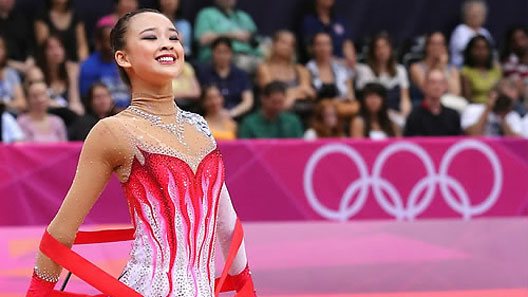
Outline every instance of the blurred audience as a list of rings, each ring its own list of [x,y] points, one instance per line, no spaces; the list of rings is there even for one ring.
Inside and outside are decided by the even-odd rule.
[[[27,17],[13,10],[16,0],[2,0],[0,3],[0,36],[3,36],[8,55],[8,65],[20,72],[26,72],[28,68],[34,65],[33,52],[32,53],[34,47],[32,40],[29,36],[32,36],[31,26]]]
[[[464,52],[464,65],[461,70],[463,95],[469,102],[476,103],[486,103],[489,97],[489,93],[502,76],[501,70],[499,65],[493,58],[491,45],[487,39],[483,36],[477,35],[470,40]]]
[[[336,138],[345,137],[343,126],[342,119],[339,115],[337,105],[335,101],[328,99],[324,99],[319,101],[315,107],[311,123],[310,128],[305,131],[304,135],[304,139],[309,140],[313,140],[321,138]]]
[[[237,124],[230,115],[228,111],[224,107],[224,99],[218,87],[214,85],[210,85],[203,88],[201,99],[201,104],[204,111],[204,117],[208,124],[214,138],[218,140],[232,140],[236,138],[237,132]]]
[[[107,86],[112,96],[113,101],[119,109],[126,108],[130,103],[130,94],[129,87],[124,83],[119,74],[117,66],[114,60],[114,56],[110,41],[110,34],[112,27],[106,24],[101,23],[97,25],[95,32],[95,51],[81,64],[79,82],[80,92],[83,97],[87,95],[89,88],[96,82],[101,82]]]
[[[392,120],[402,126],[412,107],[409,91],[409,82],[406,69],[403,65],[397,63],[393,50],[393,45],[391,40],[386,32],[381,32],[372,39],[369,45],[366,64],[359,64],[356,66],[357,74],[356,86],[361,91],[367,83],[376,82],[384,86],[387,90],[387,103],[389,110],[389,114]]]
[[[8,144],[10,143],[22,141],[24,140],[24,134],[13,115],[6,111],[5,110],[5,105],[0,103],[0,143]]]
[[[256,35],[257,31],[256,25],[250,15],[243,11],[236,8],[236,0],[214,0],[214,6],[203,8],[198,14],[196,18],[194,30],[194,37],[198,44],[198,60],[202,62],[207,62],[211,60],[212,54],[212,43],[220,37],[225,37],[233,40],[232,47],[234,54],[234,61],[237,66],[251,73],[255,70],[260,61],[262,55]]]
[[[5,105],[8,111],[17,114],[25,110],[27,106],[19,75],[16,70],[8,66],[8,49],[4,38],[0,36],[0,104]]]
[[[445,72],[448,85],[447,92],[453,95],[460,96],[461,94],[461,90],[460,75],[457,68],[449,64],[449,59],[445,36],[440,32],[437,31],[427,35],[425,43],[425,54],[423,60],[420,61],[411,65],[410,70],[410,77],[414,84],[423,90],[426,73],[433,69],[437,69]]]
[[[43,44],[51,34],[59,37],[63,43],[66,53],[67,60],[78,61],[82,61],[88,56],[89,52],[85,31],[84,24],[72,7],[72,0],[45,0],[45,10],[36,18],[34,27],[36,40],[38,45]]]
[[[502,55],[502,65],[503,75],[508,78],[514,80],[522,98],[521,101],[527,101],[524,99],[528,98],[528,30],[523,27],[514,27],[507,31],[505,42],[505,49]]]
[[[360,101],[361,107],[359,115],[353,118],[350,127],[350,133],[353,138],[369,138],[373,140],[378,140],[401,135],[398,125],[391,121],[388,111],[387,100],[387,92],[384,86],[378,83],[369,83],[363,88]]]
[[[81,103],[78,84],[79,72],[79,67],[77,63],[66,60],[66,55],[64,47],[59,37],[51,35],[41,44],[37,58],[37,64],[44,74],[45,81],[49,88],[48,92],[52,100],[51,106],[56,107],[67,108],[81,116],[84,112],[84,108]]]
[[[191,110],[195,110],[198,104],[197,103],[198,99],[200,98],[201,88],[195,73],[194,69],[190,63],[186,62],[185,61],[182,72],[178,77],[174,79],[172,84],[174,97],[179,106],[180,106],[184,109]]]
[[[116,113],[110,91],[106,85],[100,82],[95,82],[89,89],[87,95],[85,104],[86,108],[86,113],[82,116],[77,118],[76,120],[68,129],[69,140],[76,141],[83,141],[86,137],[92,128],[99,120]]]
[[[48,113],[47,110],[50,103],[47,86],[44,82],[38,82],[29,86],[27,90],[28,106],[28,112],[19,116],[17,120],[18,123],[25,135],[25,140],[32,142],[48,142],[67,141],[67,137],[66,126],[60,117]]]
[[[459,68],[463,66],[465,57],[464,52],[470,40],[477,35],[482,35],[491,43],[493,43],[493,39],[489,31],[482,26],[486,22],[487,10],[487,6],[485,0],[465,0],[462,5],[462,9],[463,23],[458,25],[451,34],[450,44],[451,64],[452,64]]]
[[[344,57],[350,51],[353,46],[350,35],[348,31],[348,26],[345,20],[339,16],[335,9],[335,0],[311,0],[313,4],[312,5],[311,13],[304,16],[302,23],[302,31],[303,43],[305,47],[309,47],[312,40],[316,33],[323,32],[328,33],[331,37],[333,48],[332,54],[337,57]]]
[[[203,68],[199,73],[200,82],[205,85],[214,84],[219,88],[225,100],[225,107],[233,118],[239,117],[250,111],[253,106],[254,102],[251,83],[249,76],[246,72],[233,64],[233,50],[231,40],[225,37],[220,37],[213,42],[211,46],[213,51],[213,59],[212,63]]]
[[[112,27],[116,24],[118,19],[127,13],[139,9],[139,0],[113,0],[114,4],[114,12],[100,18],[97,23],[99,25],[107,25]]]
[[[286,87],[283,82],[273,81],[264,87],[261,98],[261,109],[250,115],[244,118],[239,130],[239,138],[299,138],[303,137],[303,130],[301,121],[296,115],[285,112],[284,106],[286,99]]]
[[[186,58],[187,59],[192,56],[192,40],[193,42],[192,33],[192,27],[189,21],[182,17],[181,8],[181,0],[157,0],[156,7],[159,11],[169,18],[174,24],[178,31],[180,40],[183,44]]]
[[[448,83],[445,72],[437,69],[432,69],[426,75],[424,85],[424,98],[420,106],[415,107],[407,119],[404,131],[404,136],[453,136],[462,134],[460,119],[458,112],[442,105],[441,100],[442,95],[446,92]]]
[[[316,94],[311,85],[311,76],[307,69],[302,65],[297,63],[295,54],[296,46],[295,36],[291,31],[285,30],[278,30],[273,36],[270,56],[261,64],[257,67],[256,80],[259,87],[262,90],[266,85],[272,81],[281,81],[287,86],[287,97],[285,105],[286,110],[290,108],[295,104],[297,100],[310,99],[314,99]]]
[[[465,131],[467,135],[476,136],[521,136],[523,131],[522,122],[520,115],[514,111],[514,100],[509,96],[513,95],[500,92],[506,88],[496,88],[489,93],[487,100],[484,104],[480,103],[470,104],[464,111],[462,115],[462,127]]]
[[[313,50],[314,58],[307,63],[307,67],[312,76],[312,84],[316,90],[318,99],[332,99],[338,101],[338,111],[341,116],[349,117],[357,113],[360,105],[356,102],[352,82],[345,67],[334,59],[332,55],[332,40],[328,33],[321,32],[314,35],[313,40]]]

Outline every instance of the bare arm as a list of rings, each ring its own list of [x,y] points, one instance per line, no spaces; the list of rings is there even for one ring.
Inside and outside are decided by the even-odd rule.
[[[411,111],[412,107],[412,104],[410,98],[409,89],[407,88],[402,88],[400,94],[400,111],[403,116],[403,117],[407,117]]]
[[[68,80],[68,104],[70,109],[76,113],[80,115],[84,114],[84,106],[82,105],[80,95],[78,83],[79,79],[79,65],[76,63],[68,61],[66,66],[67,70]]]
[[[354,117],[351,122],[350,129],[351,137],[354,138],[365,138],[364,133],[364,122],[362,118],[357,116],[358,117]]]
[[[49,35],[49,29],[47,25],[42,21],[38,20],[36,20],[34,24],[35,36],[37,44],[38,45],[42,44],[44,41]]]
[[[230,115],[234,118],[239,116],[249,111],[253,106],[254,99],[253,94],[250,90],[246,90],[242,92],[242,101],[236,106],[229,111]]]
[[[471,85],[469,80],[466,76],[462,75],[461,74],[462,95],[467,101],[472,102],[472,98]]]
[[[76,29],[76,33],[78,57],[79,61],[83,61],[84,60],[88,57],[89,53],[86,35],[85,30],[84,23],[80,22],[76,25],[75,31]]]
[[[483,111],[481,115],[476,123],[470,126],[465,129],[465,133],[472,136],[479,136],[484,135],[484,133],[487,121],[488,116],[491,111],[491,107],[490,105],[486,105],[484,112]]]
[[[11,108],[22,112],[26,110],[27,106],[27,104],[24,93],[22,89],[21,85],[16,85],[14,91],[14,97],[12,101],[6,102],[5,101],[5,105],[9,108]]]
[[[412,82],[421,90],[423,90],[424,82],[425,78],[425,74],[419,66],[415,63],[411,65],[410,70],[410,77]]]
[[[448,78],[447,77],[448,83],[448,91],[449,93],[457,96],[461,96],[461,88],[462,90],[460,74],[456,67],[451,67],[451,69]]]

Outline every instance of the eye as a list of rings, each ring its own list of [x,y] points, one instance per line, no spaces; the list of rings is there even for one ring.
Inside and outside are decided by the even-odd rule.
[[[142,39],[147,40],[155,40],[157,39],[156,36],[152,35],[149,35],[142,37]]]
[[[168,39],[173,40],[175,41],[180,39],[179,38],[177,35],[173,35],[175,36],[172,36]]]

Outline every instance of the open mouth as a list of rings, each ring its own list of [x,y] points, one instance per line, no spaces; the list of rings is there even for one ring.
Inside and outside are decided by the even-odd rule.
[[[172,55],[163,55],[156,58],[156,59],[159,63],[164,64],[171,64],[175,62],[176,61],[176,57]]]

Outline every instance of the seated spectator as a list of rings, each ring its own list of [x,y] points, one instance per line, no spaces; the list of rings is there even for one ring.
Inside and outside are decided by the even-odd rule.
[[[400,129],[389,117],[387,103],[387,91],[381,84],[375,83],[368,83],[363,89],[360,104],[361,102],[361,107],[359,115],[354,118],[351,122],[350,129],[351,136],[354,138],[369,138],[373,140],[378,140],[401,135]]]
[[[200,11],[196,17],[194,37],[198,44],[198,59],[202,62],[206,62],[211,60],[212,52],[212,43],[220,37],[225,37],[233,40],[232,48],[235,54],[235,64],[239,67],[249,72],[253,73],[260,60],[262,53],[256,39],[257,28],[250,15],[236,8],[236,0],[214,0],[214,6],[205,8]]]
[[[464,65],[461,71],[463,92],[463,96],[471,103],[486,103],[490,92],[498,81],[501,79],[502,75],[500,67],[493,59],[491,45],[485,37],[479,35],[474,37],[469,43],[464,53]]]
[[[5,105],[0,103],[0,143],[8,144],[10,143],[22,141],[24,140],[24,135],[16,120],[9,112],[5,111]]]
[[[315,35],[313,41],[313,50],[314,58],[308,62],[307,67],[312,76],[312,84],[315,88],[318,99],[335,99],[338,103],[338,109],[340,116],[349,117],[358,112],[359,105],[355,100],[354,92],[352,82],[348,76],[347,69],[343,66],[332,57],[332,43],[330,35],[326,33],[320,32]]]
[[[52,35],[47,38],[40,47],[37,59],[37,64],[44,74],[45,82],[50,87],[48,91],[52,100],[51,107],[56,107],[67,108],[81,116],[84,112],[84,108],[81,103],[78,86],[79,70],[78,64],[70,61],[66,61],[65,50],[61,41],[58,37]]]
[[[201,98],[201,104],[204,111],[204,117],[207,122],[213,136],[218,140],[232,140],[236,138],[237,130],[237,124],[231,117],[228,112],[224,107],[224,99],[218,88],[214,85],[204,86]]]
[[[33,66],[27,70],[24,81],[24,89],[27,90],[30,85],[37,82],[45,82],[45,79],[44,74],[41,69],[37,66]],[[53,106],[53,102],[49,105]]]
[[[101,82],[107,86],[111,93],[113,101],[118,109],[125,109],[130,103],[130,94],[129,87],[124,83],[119,74],[117,66],[114,60],[114,56],[110,41],[110,34],[112,27],[106,24],[98,24],[95,33],[95,51],[81,64],[80,71],[79,83],[81,95],[84,97],[86,96],[90,87],[97,82]]]
[[[493,39],[489,31],[481,26],[485,23],[487,14],[487,6],[484,0],[466,0],[462,5],[463,23],[458,25],[451,34],[450,45],[451,64],[459,68],[463,66],[464,62],[464,51],[466,48],[469,41],[477,35],[482,35],[491,43],[493,43]]]
[[[505,49],[502,56],[502,65],[503,75],[516,83],[520,96],[520,101],[525,102],[528,97],[528,29],[521,27],[515,27],[506,32]]]
[[[7,1],[0,1],[0,36],[3,36],[8,55],[8,65],[13,68],[22,73],[27,71],[27,69],[34,65],[34,60],[32,56],[33,45],[30,38],[27,37],[32,35],[31,26],[27,18],[23,15],[13,10],[16,0],[9,0]]]
[[[59,37],[64,44],[67,59],[73,61],[82,61],[88,56],[89,52],[83,21],[79,18],[77,14],[73,9],[72,4],[72,0],[47,0],[45,4],[45,9],[37,18],[35,22],[35,35],[38,46],[42,44],[47,40],[50,35],[55,35]]]
[[[313,4],[312,12],[304,16],[302,24],[302,30],[303,44],[308,47],[315,34],[321,32],[327,32],[331,37],[333,48],[333,55],[340,58],[344,57],[347,52],[354,46],[351,39],[345,19],[341,18],[335,11],[335,0],[312,0]]]
[[[118,19],[123,16],[127,13],[137,10],[139,6],[139,0],[113,0],[114,4],[114,12],[100,18],[97,23],[97,26],[106,25],[112,27],[116,24]]]
[[[425,77],[426,73],[433,69],[437,69],[445,72],[448,84],[447,92],[453,95],[460,96],[461,92],[460,75],[457,68],[449,64],[449,59],[445,36],[440,32],[436,31],[428,35],[425,42],[425,57],[419,62],[413,63],[410,68],[410,75],[411,79],[416,86],[422,90],[424,86]]]
[[[295,60],[295,37],[292,32],[285,30],[279,30],[273,36],[270,56],[266,61],[258,66],[256,79],[259,87],[261,89],[272,81],[281,81],[287,86],[287,98],[285,106],[288,109],[293,106],[296,101],[309,98],[311,99],[315,98],[315,91],[311,85],[311,78],[310,74],[306,68],[300,64],[297,64]]]
[[[516,81],[512,78],[503,78],[498,81],[494,89],[495,92],[506,96],[513,100],[513,110],[519,114],[520,116],[524,116],[527,112],[526,108],[522,102],[521,93]]]
[[[225,108],[228,110],[231,117],[236,118],[241,116],[252,109],[254,101],[249,75],[243,70],[233,64],[233,52],[230,40],[224,37],[220,37],[212,43],[213,55],[213,61],[211,65],[207,65],[199,74],[200,82],[207,85],[214,84],[219,88],[225,100]]]
[[[343,126],[341,121],[341,117],[338,115],[337,104],[335,101],[328,99],[323,99],[317,103],[316,107],[315,107],[312,119],[311,126],[304,134],[304,139],[309,140],[313,140],[321,138],[338,138],[345,137]]]
[[[300,120],[296,115],[288,113],[284,111],[284,106],[286,98],[286,86],[281,82],[275,81],[268,84],[263,90],[261,102],[261,109],[254,113],[244,118],[239,130],[239,138],[299,138],[303,137],[303,128]]]
[[[86,99],[86,113],[82,116],[77,118],[75,122],[68,128],[68,139],[74,141],[84,141],[89,132],[92,128],[99,120],[116,113],[115,105],[112,99],[110,91],[106,85],[100,82],[93,84],[88,91]]]
[[[47,91],[47,86],[43,81],[30,85],[27,91],[28,97],[29,108],[27,113],[20,115],[17,119],[18,123],[25,135],[25,140],[32,142],[48,142],[67,141],[67,134],[64,122],[57,116],[47,113],[47,111],[50,101]]]
[[[448,136],[461,135],[460,117],[458,112],[442,105],[440,100],[442,96],[447,90],[447,80],[444,72],[436,69],[428,71],[424,84],[424,93],[425,97],[422,101],[422,105],[415,107],[407,119],[404,132],[404,136]]]
[[[367,83],[376,82],[384,86],[387,90],[387,103],[389,110],[389,114],[392,120],[402,126],[412,107],[409,91],[409,82],[406,71],[403,65],[397,63],[394,55],[392,42],[386,32],[382,32],[374,37],[371,42],[368,49],[367,64],[358,64],[356,67],[357,72],[356,77],[356,86],[360,92]]]
[[[190,22],[182,17],[181,8],[181,0],[157,0],[157,9],[171,20],[174,24],[178,31],[180,40],[184,47],[185,55],[187,59],[192,56],[192,28]]]
[[[462,127],[467,134],[473,136],[521,136],[523,132],[523,127],[521,117],[517,112],[513,111],[514,105],[514,101],[506,94],[500,93],[494,90],[489,95],[488,99],[485,104],[471,104],[463,111],[461,123]]]
[[[26,102],[20,80],[20,78],[16,70],[8,66],[8,51],[5,39],[0,36],[0,104],[4,104],[8,111],[17,114],[25,110],[26,108]]]

